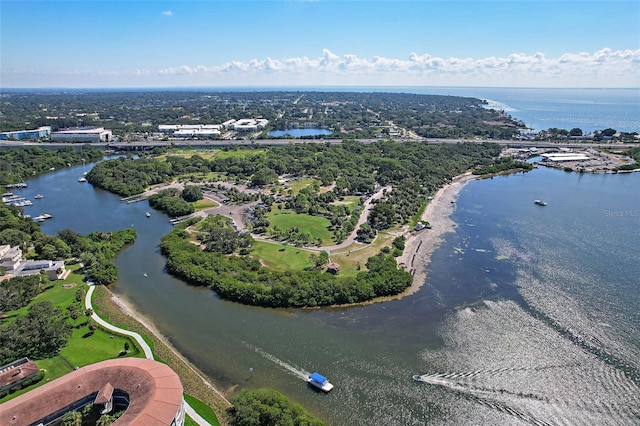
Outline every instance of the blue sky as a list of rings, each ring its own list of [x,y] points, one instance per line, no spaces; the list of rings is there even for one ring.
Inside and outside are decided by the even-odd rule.
[[[132,1],[0,0],[0,87],[165,87],[368,86],[505,86],[528,87],[640,87],[640,2],[636,0],[615,1],[515,0],[438,1],[302,0],[225,1],[221,0]]]

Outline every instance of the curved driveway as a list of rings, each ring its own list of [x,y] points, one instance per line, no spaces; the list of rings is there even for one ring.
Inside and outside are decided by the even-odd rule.
[[[144,352],[147,359],[154,359],[152,351],[150,347],[138,333],[123,329],[115,326],[107,322],[95,313],[92,306],[91,298],[95,288],[94,284],[88,283],[89,289],[85,297],[85,309],[91,309],[93,312],[91,318],[103,327],[111,331],[134,338]],[[183,399],[183,402],[187,415],[197,423],[202,426],[212,426],[203,418]]]

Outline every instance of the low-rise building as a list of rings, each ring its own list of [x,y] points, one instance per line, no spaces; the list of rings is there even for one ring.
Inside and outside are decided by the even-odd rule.
[[[1,245],[0,248],[0,266],[4,267],[8,274],[15,276],[26,276],[35,275],[44,272],[50,280],[54,281],[60,279],[64,274],[66,270],[64,261],[42,260],[22,260],[23,252],[18,246]]]
[[[250,132],[264,129],[268,125],[269,121],[265,119],[241,119],[237,120],[229,125],[230,129],[240,132]]]
[[[22,250],[17,246],[12,247],[9,245],[0,245],[0,266],[4,267],[6,271],[10,273],[18,268],[20,264],[22,257]]]
[[[28,276],[38,274],[42,272],[51,280],[55,281],[61,278],[65,271],[65,266],[64,261],[40,260],[27,260],[20,262],[19,266],[11,273],[16,276]]]
[[[68,142],[91,142],[95,143],[104,142],[110,142],[113,138],[111,130],[105,129],[102,127],[84,127],[80,128],[72,128],[64,129],[54,132],[52,132],[50,137],[51,141]]]
[[[34,362],[25,357],[3,366],[0,366],[0,392],[17,386],[38,374],[39,369]]]
[[[161,133],[170,135],[181,138],[214,138],[220,136],[220,129],[224,126],[220,125],[209,124],[199,125],[175,125],[159,125],[158,128]]]
[[[37,129],[33,130],[24,130],[16,131],[0,132],[0,140],[30,140],[45,139],[50,137],[51,131],[51,126],[42,126]]]
[[[168,366],[153,360],[138,358],[119,358],[105,361],[85,366],[30,391],[0,405],[0,424],[8,426],[17,425],[60,424],[60,420],[65,413],[81,409],[90,404],[100,407],[100,414],[107,414],[117,411],[124,411],[114,424],[134,426],[163,425],[183,426],[185,418],[185,409],[183,399],[183,388],[179,376]]]

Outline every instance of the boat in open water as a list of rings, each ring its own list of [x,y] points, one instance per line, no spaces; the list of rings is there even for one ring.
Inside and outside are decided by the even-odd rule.
[[[536,200],[535,199],[534,204],[542,206],[546,206],[547,204],[547,202],[543,200]]]
[[[325,392],[329,392],[333,389],[333,385],[329,382],[327,378],[316,372],[315,372],[308,376],[307,382],[313,386]]]

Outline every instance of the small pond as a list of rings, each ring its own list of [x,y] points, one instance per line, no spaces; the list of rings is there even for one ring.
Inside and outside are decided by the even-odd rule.
[[[324,135],[329,135],[333,133],[329,130],[320,128],[304,128],[302,129],[291,129],[275,131],[271,131],[267,133],[268,136],[275,137],[285,136],[296,137],[302,137]]]

